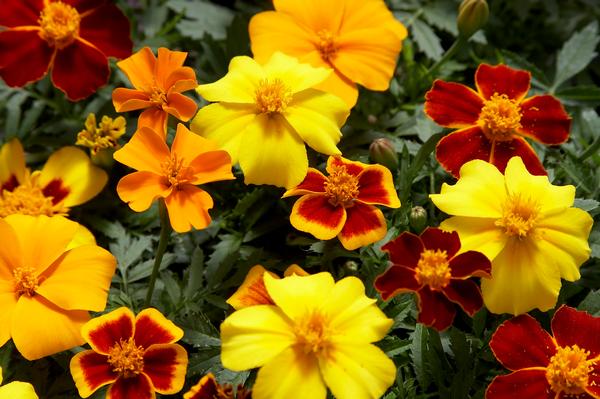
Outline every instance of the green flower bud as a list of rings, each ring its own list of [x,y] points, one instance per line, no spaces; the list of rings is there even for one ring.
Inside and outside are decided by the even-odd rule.
[[[384,166],[393,171],[397,169],[399,165],[398,157],[395,149],[391,141],[385,138],[379,138],[374,140],[371,144],[369,148],[369,155],[371,160]]]
[[[460,36],[466,39],[470,37],[485,25],[488,19],[489,13],[489,9],[486,0],[463,0],[459,8],[457,21],[457,25]]]
[[[427,227],[428,217],[427,212],[422,206],[416,206],[411,209],[409,217],[409,223],[412,228],[418,233],[419,233]]]

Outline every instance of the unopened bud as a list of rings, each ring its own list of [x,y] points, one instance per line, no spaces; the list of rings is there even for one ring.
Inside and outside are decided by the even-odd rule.
[[[459,35],[466,39],[470,37],[485,25],[488,19],[489,13],[488,5],[486,0],[463,0],[459,8],[457,22],[457,24]]]
[[[374,114],[370,114],[367,116],[367,120],[369,124],[375,124],[379,121],[378,120],[377,116],[373,115]]]
[[[428,217],[427,212],[422,206],[416,206],[411,209],[409,217],[409,222],[411,227],[419,234],[427,225]]]
[[[355,261],[349,260],[348,260],[343,265],[346,270],[351,273],[356,273],[358,270],[358,265]]]
[[[369,148],[369,155],[371,160],[384,166],[393,171],[397,169],[399,165],[398,157],[395,149],[391,141],[385,138],[379,138],[374,140],[371,144]]]

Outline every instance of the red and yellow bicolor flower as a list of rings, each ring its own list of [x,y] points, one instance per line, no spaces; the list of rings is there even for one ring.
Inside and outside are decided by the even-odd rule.
[[[337,236],[345,249],[352,250],[373,243],[383,238],[388,229],[382,212],[373,205],[382,205],[392,208],[400,208],[400,201],[395,190],[391,173],[388,169],[380,165],[371,165],[349,160],[339,156],[331,156],[328,160],[326,169],[330,176],[325,175],[313,168],[309,168],[305,179],[297,186],[284,193],[283,197],[303,195],[294,205],[290,217],[290,223],[298,230],[309,233],[321,240],[328,240]]]
[[[93,394],[100,387],[111,384],[106,395],[107,399],[155,399],[155,392],[166,395],[175,394],[181,390],[185,381],[188,359],[186,350],[175,342],[183,337],[183,330],[167,319],[158,310],[151,308],[145,309],[136,316],[128,308],[123,307],[91,320],[82,327],[81,333],[92,349],[78,353],[71,359],[70,369],[80,396],[86,398]]]
[[[208,373],[200,379],[200,381],[184,394],[183,399],[252,399],[251,390],[244,388],[240,383],[234,393],[232,384],[227,383],[223,384],[219,384],[212,373]]]
[[[0,218],[13,214],[40,215],[67,215],[70,208],[87,202],[99,193],[104,187],[108,179],[107,174],[101,169],[93,165],[88,156],[81,150],[75,147],[63,147],[50,156],[41,170],[32,172],[26,167],[24,150],[18,139],[14,139],[0,147]]]
[[[505,65],[492,66],[481,63],[475,74],[476,91],[462,84],[437,80],[426,94],[425,113],[439,125],[457,130],[442,138],[437,145],[436,157],[445,170],[458,178],[461,165],[471,160],[478,159],[490,162],[503,172],[509,159],[514,156],[521,156],[529,172],[535,175],[546,175],[546,171],[525,137],[550,146],[565,142],[569,135],[571,120],[559,101],[551,95],[537,95],[525,98],[530,88],[531,74],[527,71],[513,69]]]

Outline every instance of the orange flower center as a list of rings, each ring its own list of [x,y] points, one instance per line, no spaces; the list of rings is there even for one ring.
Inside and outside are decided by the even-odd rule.
[[[126,378],[132,377],[138,375],[143,371],[144,365],[144,348],[141,346],[137,346],[133,338],[129,338],[128,340],[121,339],[120,342],[115,344],[109,351],[108,358],[108,362],[112,367],[112,371],[119,374],[119,376]]]
[[[316,46],[321,55],[321,56],[324,61],[328,61],[334,58],[339,48],[339,47],[336,43],[334,36],[327,30],[320,30],[317,34],[318,40]]]
[[[41,189],[35,185],[23,184],[17,187],[12,191],[5,191],[0,194],[0,217],[5,217],[12,214],[20,214],[36,216],[41,215],[51,216],[55,214],[65,214],[56,210],[53,204],[52,197],[46,197]]]
[[[539,203],[535,199],[529,198],[523,198],[518,195],[509,197],[503,208],[503,216],[495,222],[495,225],[503,229],[505,234],[522,238],[527,237],[535,228],[539,212]]]
[[[341,205],[345,207],[349,207],[353,205],[354,200],[359,196],[359,186],[357,177],[347,172],[346,166],[340,165],[342,166],[334,166],[325,184],[325,195],[328,197],[329,203],[335,206]]]
[[[504,94],[494,93],[489,100],[485,101],[479,117],[479,121],[482,127],[484,134],[491,140],[504,141],[511,140],[515,131],[521,127],[521,111],[517,101],[510,99]]]
[[[161,164],[162,170],[164,176],[167,180],[170,186],[173,186],[177,187],[182,184],[186,183],[191,180],[192,176],[190,167],[184,165],[184,159],[177,157],[176,153],[172,153],[169,159]]]
[[[285,110],[292,99],[292,94],[290,88],[283,83],[280,79],[276,78],[272,80],[264,79],[260,81],[255,93],[255,101],[259,112],[269,114],[276,113],[280,113]]]
[[[552,357],[546,371],[546,377],[553,391],[557,393],[563,392],[568,395],[576,395],[584,393],[588,383],[589,375],[592,370],[591,361],[586,360],[590,352],[582,349],[575,345],[571,346],[559,347],[556,354]]]
[[[164,90],[157,86],[154,86],[150,89],[149,94],[149,99],[153,104],[154,105],[159,108],[162,108],[162,106],[167,104],[167,98],[166,94]]]
[[[296,323],[294,330],[296,337],[296,344],[301,351],[306,354],[312,353],[318,355],[326,351],[330,345],[329,339],[330,333],[325,316],[317,312],[306,315],[307,316]]]
[[[451,278],[451,274],[446,250],[432,250],[426,249],[422,252],[415,271],[417,282],[423,285],[427,285],[434,290],[439,290],[447,286]]]
[[[78,37],[81,17],[77,10],[73,7],[60,1],[55,1],[47,4],[42,11],[38,21],[41,28],[40,37],[48,42],[49,45],[61,49],[72,43]]]
[[[32,297],[35,295],[35,291],[39,286],[39,281],[35,269],[28,267],[17,267],[13,272],[14,279],[15,285],[15,291],[18,296],[25,295]]]

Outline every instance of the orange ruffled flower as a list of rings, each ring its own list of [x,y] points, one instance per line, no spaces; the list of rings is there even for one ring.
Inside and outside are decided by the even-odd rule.
[[[183,124],[179,124],[174,141],[170,150],[162,137],[149,128],[145,127],[137,131],[128,144],[114,153],[114,159],[138,171],[121,178],[117,186],[117,192],[120,198],[129,204],[130,208],[137,212],[146,211],[156,198],[164,198],[172,228],[178,232],[187,232],[193,227],[201,230],[210,224],[211,220],[208,210],[213,207],[213,201],[210,195],[195,185],[217,181],[234,179],[231,170],[231,158],[226,151],[218,150],[215,143],[189,131]]]
[[[201,378],[199,382],[188,391],[183,397],[185,399],[252,399],[251,390],[245,388],[240,384],[234,393],[232,384],[219,384],[212,373],[209,373]]]
[[[529,90],[531,77],[528,71],[516,70],[504,65],[491,66],[486,64],[481,64],[476,71],[475,78],[477,92],[462,84],[436,80],[431,90],[426,93],[425,113],[438,124],[445,127],[459,129],[440,139],[436,149],[436,158],[446,171],[458,178],[461,165],[471,160],[480,159],[492,163],[503,173],[509,159],[514,156],[520,156],[529,172],[535,175],[546,175],[546,171],[532,148],[527,142],[524,137],[549,145],[556,145],[565,142],[569,135],[571,120],[559,101],[551,95],[536,95],[525,99]]]
[[[328,240],[337,236],[345,249],[352,250],[373,243],[383,238],[388,230],[382,211],[372,205],[382,205],[393,208],[400,208],[400,201],[395,190],[390,170],[380,165],[369,165],[333,156],[328,159],[326,170],[330,176],[325,176],[318,170],[309,167],[307,176],[301,184],[286,192],[283,197],[303,195],[294,205],[290,217],[290,222],[296,229],[309,233],[321,240]]]
[[[495,377],[486,390],[486,399],[509,399],[516,398],[543,399],[600,399],[600,318],[567,306],[561,306],[555,313],[551,323],[552,336],[546,332],[536,320],[527,314],[516,317],[505,322],[494,333],[490,342],[490,346],[497,360],[512,373]]]
[[[184,384],[188,360],[186,349],[174,343],[183,337],[183,331],[154,308],[145,309],[136,316],[128,308],[122,307],[109,313],[91,320],[82,327],[81,333],[92,349],[77,353],[71,360],[70,365],[71,373],[81,397],[87,398],[101,387],[110,384],[106,399],[155,399],[155,392],[165,395],[175,394],[181,390]]]
[[[9,28],[0,32],[0,75],[10,87],[20,87],[40,79],[52,68],[51,82],[73,101],[82,99],[94,93],[108,81],[110,71],[107,57],[114,57],[119,59],[127,57],[131,54],[132,44],[128,19],[112,1],[104,0],[90,1],[78,0],[2,0],[0,18],[0,25]]]
[[[402,41],[407,35],[406,29],[387,8],[383,0],[273,0],[275,11],[260,12],[250,20],[249,30],[253,54],[260,63],[266,62],[273,53],[280,51],[297,58],[303,63],[308,63],[316,67],[323,66],[333,68],[336,73],[315,88],[340,96],[351,107],[356,103],[358,95],[357,83],[369,89],[379,91],[387,90],[395,70],[397,58],[402,46]]]
[[[112,277],[116,268],[116,260],[109,252],[97,246],[93,237],[85,228],[60,216],[48,217],[44,216],[10,215],[0,221],[0,308],[0,346],[4,345],[11,337],[18,351],[28,360],[39,359],[81,345],[84,341],[80,332],[81,326],[90,319],[88,311],[104,311]]]
[[[158,48],[158,57],[155,57],[150,48],[145,47],[128,58],[117,63],[118,67],[125,73],[135,89],[117,88],[112,93],[113,104],[117,112],[123,112],[144,109],[138,120],[138,128],[148,127],[166,138],[166,130],[169,114],[182,121],[187,122],[195,115],[197,108],[196,102],[180,93],[194,89],[198,86],[193,68],[183,66],[188,53],[184,52],[172,51],[166,48]]]

